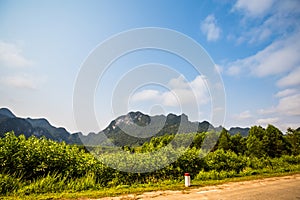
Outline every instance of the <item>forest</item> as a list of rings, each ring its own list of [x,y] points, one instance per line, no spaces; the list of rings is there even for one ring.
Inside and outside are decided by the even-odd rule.
[[[171,134],[163,136],[155,137],[140,146],[126,146],[120,147],[120,151],[115,152],[108,147],[71,145],[64,142],[58,142],[43,138],[37,138],[33,136],[27,138],[23,135],[17,136],[12,132],[5,133],[5,137],[0,139],[0,196],[38,194],[56,192],[72,192],[90,190],[98,190],[116,187],[129,187],[139,184],[148,184],[169,181],[181,181],[184,173],[189,171],[192,180],[218,180],[235,177],[241,177],[261,174],[287,172],[300,172],[300,129],[289,129],[283,134],[279,129],[272,125],[268,125],[265,129],[260,126],[252,126],[247,137],[240,134],[231,135],[224,129],[218,132],[212,131],[199,133]],[[168,162],[165,154],[149,157],[145,156],[143,161],[138,165],[150,168],[143,173],[124,172],[119,170],[124,163],[120,162],[124,157],[124,153],[126,159],[132,159],[131,166],[124,166],[133,170],[138,164],[134,162],[135,157],[141,154],[150,155],[145,153],[156,152],[162,148],[170,154],[179,157],[171,163],[166,163],[165,167],[150,171],[158,163]],[[212,149],[203,147],[209,144],[205,138],[218,138]],[[181,144],[186,144],[185,140],[192,137],[192,143],[185,149]]]

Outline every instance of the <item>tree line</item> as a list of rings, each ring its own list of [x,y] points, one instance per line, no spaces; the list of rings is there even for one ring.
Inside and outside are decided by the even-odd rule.
[[[184,172],[189,172],[193,180],[221,179],[230,177],[247,176],[256,174],[281,172],[300,171],[300,129],[288,129],[285,135],[272,124],[265,129],[259,126],[251,126],[248,137],[243,137],[239,134],[231,135],[224,129],[219,132],[214,131],[199,133],[190,133],[177,135],[174,141],[175,135],[167,135],[153,138],[141,146],[123,146],[121,152],[107,151],[108,147],[96,147],[90,148],[53,141],[45,138],[39,138],[33,137],[27,138],[23,135],[15,136],[13,132],[7,133],[4,138],[0,138],[0,194],[23,194],[68,191],[78,191],[90,189],[97,189],[127,185],[154,183],[169,180],[182,180]],[[134,163],[136,156],[142,153],[153,152],[163,148],[171,155],[179,155],[178,159],[162,168],[144,173],[123,172],[118,170],[125,163],[119,162],[123,159],[130,159],[126,167],[134,169],[137,164],[147,167],[152,166],[158,163],[166,162],[162,155],[146,158],[140,163]],[[188,148],[182,148],[181,144],[186,144],[189,138],[193,139]],[[114,169],[105,164],[109,162],[115,165]],[[86,150],[93,150],[93,155]],[[205,145],[212,148],[205,149]],[[124,157],[124,153],[130,156]]]

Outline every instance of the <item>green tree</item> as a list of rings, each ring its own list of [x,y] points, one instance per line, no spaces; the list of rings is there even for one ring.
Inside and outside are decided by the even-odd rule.
[[[254,126],[250,128],[248,138],[247,136],[246,144],[247,150],[246,154],[250,156],[261,157],[266,155],[266,154],[263,142],[263,138],[265,134],[265,130],[260,126]]]
[[[268,126],[265,131],[265,134],[262,141],[264,145],[265,153],[266,151],[267,155],[273,158],[275,157],[279,157],[284,154],[287,154],[288,149],[287,147],[287,143],[284,138],[282,133],[279,129],[272,125],[268,125]]]
[[[246,139],[248,138],[242,137],[243,136],[239,133],[236,134],[232,136],[231,137],[231,141],[232,145],[231,146],[231,150],[235,152],[237,154],[244,154],[246,150]]]
[[[224,128],[223,128],[220,134],[220,135],[217,145],[219,150],[220,149],[227,150],[231,149],[232,146],[231,137],[227,130]]]
[[[204,136],[205,138],[205,133],[197,133],[191,145],[191,148],[194,147],[198,149],[201,149],[202,144],[203,140]]]
[[[297,130],[289,128],[288,128],[287,132],[287,136],[286,136],[288,143],[289,141],[291,153],[293,155],[299,155],[300,153],[300,128],[296,129]]]

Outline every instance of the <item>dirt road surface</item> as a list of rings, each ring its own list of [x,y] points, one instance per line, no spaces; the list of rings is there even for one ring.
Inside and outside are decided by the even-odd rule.
[[[109,197],[99,199],[101,200],[170,200],[204,200],[208,199],[237,200],[261,200],[259,199],[268,200],[300,200],[300,174],[295,174],[297,175],[292,175],[283,177],[265,178],[265,179],[249,181],[237,182],[233,182],[214,186],[200,187],[196,189],[190,189],[182,191],[165,191],[147,192],[139,195],[133,194],[129,195],[125,195],[117,197]]]

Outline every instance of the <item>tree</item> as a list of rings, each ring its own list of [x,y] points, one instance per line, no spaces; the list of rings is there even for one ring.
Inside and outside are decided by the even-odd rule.
[[[265,134],[265,130],[260,126],[254,126],[250,128],[248,137],[247,138],[246,143],[247,151],[247,155],[258,157],[261,157],[266,155],[266,154],[263,142],[262,141]]]
[[[260,126],[254,126],[250,128],[249,132],[249,136],[254,136],[261,140],[262,140],[262,139],[265,134],[265,129]]]
[[[289,128],[287,130],[287,137],[286,135],[287,140],[291,147],[290,150],[291,148],[291,154],[294,155],[299,155],[300,153],[300,128],[296,129],[297,130]]]
[[[268,155],[269,156],[273,158],[275,157],[279,157],[284,154],[287,154],[287,143],[284,139],[282,132],[277,128],[274,126],[269,124],[265,131],[265,134],[262,141],[264,145],[265,151]]]
[[[230,135],[227,130],[223,128],[220,134],[220,136],[218,142],[218,149],[228,150],[231,149],[232,145],[230,137]]]
[[[204,136],[205,138],[205,133],[197,133],[196,136],[195,136],[193,141],[191,145],[191,148],[194,147],[198,149],[202,149],[201,148],[203,142]]]
[[[205,153],[207,153],[211,151],[215,151],[217,149],[217,145],[216,145],[218,141],[220,133],[215,132],[217,131],[212,130],[208,132],[207,131],[204,135],[204,138],[202,143],[201,148]]]
[[[248,138],[242,137],[243,136],[239,133],[236,134],[232,136],[231,137],[231,144],[232,142],[231,150],[235,152],[237,154],[244,154],[246,150],[246,139]]]

